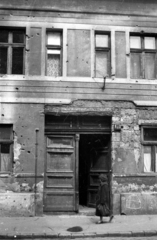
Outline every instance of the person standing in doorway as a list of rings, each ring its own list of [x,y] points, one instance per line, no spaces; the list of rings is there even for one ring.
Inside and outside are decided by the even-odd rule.
[[[96,216],[99,216],[100,218],[100,220],[96,223],[100,224],[103,223],[103,217],[110,217],[109,222],[111,222],[113,218],[113,214],[112,216],[109,206],[109,192],[108,179],[106,175],[102,174],[100,174],[99,179],[100,184],[99,187],[98,192],[96,196]]]

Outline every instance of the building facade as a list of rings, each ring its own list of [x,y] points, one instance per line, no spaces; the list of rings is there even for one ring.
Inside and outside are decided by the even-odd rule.
[[[0,162],[0,188],[2,196],[0,200],[0,208],[4,215],[14,214],[17,207],[22,214],[30,214],[46,212],[79,212],[80,205],[95,207],[95,196],[98,186],[98,177],[100,173],[107,174],[110,188],[110,206],[115,214],[152,214],[157,213],[157,86],[157,31],[156,27],[157,5],[154,1],[141,0],[137,1],[120,0],[104,1],[98,0],[72,1],[68,0],[54,1],[47,0],[43,1],[18,0],[14,1],[2,0],[0,4]],[[25,203],[27,199],[31,207],[28,211]]]

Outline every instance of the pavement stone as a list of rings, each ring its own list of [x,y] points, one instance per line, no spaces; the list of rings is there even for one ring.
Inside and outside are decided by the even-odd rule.
[[[157,215],[132,215],[128,216],[116,215],[114,218],[112,223],[108,223],[108,218],[104,224],[96,224],[98,217],[94,216],[82,216],[77,214],[75,215],[55,215],[51,216],[49,215],[45,215],[41,217],[0,217],[0,239],[58,239],[62,239],[69,238],[67,239],[82,238],[91,238],[114,237],[138,237],[157,236]],[[82,231],[78,232],[67,231],[68,228],[73,229],[82,229]]]

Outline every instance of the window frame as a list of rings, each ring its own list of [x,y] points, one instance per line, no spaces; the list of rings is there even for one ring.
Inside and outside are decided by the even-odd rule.
[[[157,174],[157,168],[156,164],[157,164],[155,153],[156,153],[157,145],[157,141],[153,141],[153,140],[148,141],[144,140],[144,129],[148,129],[149,127],[149,129],[156,128],[157,130],[157,126],[155,125],[150,125],[152,126],[146,125],[142,126],[141,127],[141,137],[142,151],[143,167],[143,171],[145,174],[152,173],[150,174],[154,173]],[[152,171],[148,172],[145,172],[144,169],[144,147],[146,146],[151,147],[151,165]]]
[[[11,124],[0,124],[0,126],[1,128],[5,126],[6,128],[7,126],[9,130],[10,127],[10,139],[5,139],[1,138],[1,135],[0,138],[0,174],[7,173],[8,173],[12,172],[13,166],[13,141],[14,143],[13,138],[13,125]],[[1,144],[9,144],[10,146],[10,160],[9,167],[8,171],[1,171]]]
[[[60,71],[60,75],[56,77],[60,77],[63,76],[63,30],[59,29],[47,29],[46,32],[46,49],[45,54],[46,52],[46,56],[45,60],[46,58],[45,65],[46,65],[45,70],[45,75],[49,77],[54,77],[56,76],[51,76],[47,75],[47,66],[48,56],[47,51],[50,50],[60,50],[60,58],[59,65]],[[48,44],[48,35],[49,31],[51,33],[60,33],[60,44],[59,46],[55,45],[52,45]]]
[[[94,76],[97,78],[111,77],[111,34],[110,32],[102,31],[95,31],[94,34]],[[103,52],[108,53],[107,66],[107,72],[106,76],[97,76],[96,61],[96,52]],[[107,35],[108,37],[108,47],[97,47],[96,44],[96,35]],[[100,75],[100,73],[97,74]]]
[[[140,75],[139,79],[145,79],[152,80],[157,79],[157,34],[143,33],[144,34],[138,33],[134,33],[130,32],[129,39],[130,53],[130,78],[133,79],[138,79],[136,78],[131,77],[132,73],[131,72],[132,71],[131,66],[131,53],[141,53],[140,60]],[[146,77],[145,65],[146,53],[155,53],[155,63],[154,61],[155,66],[155,70],[154,75],[155,77],[150,79]],[[146,37],[154,37],[155,39],[155,49],[149,49],[144,47],[144,42]],[[141,48],[131,48],[130,41],[131,37],[140,37]]]
[[[8,32],[8,42],[0,42],[0,48],[7,48],[7,66],[6,73],[0,73],[2,76],[2,74],[15,75],[24,75],[25,73],[25,56],[26,40],[26,32],[24,28],[2,28],[1,26],[0,30],[4,30]],[[23,65],[22,72],[24,72],[20,74],[16,73],[12,73],[13,67],[13,49],[15,48],[23,48]],[[13,43],[13,32],[23,32],[24,38],[24,39],[23,43]]]

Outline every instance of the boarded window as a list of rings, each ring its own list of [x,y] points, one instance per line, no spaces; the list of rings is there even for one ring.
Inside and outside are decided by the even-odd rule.
[[[0,171],[2,172],[6,172],[11,171],[12,167],[12,152],[13,138],[12,129],[12,125],[8,124],[0,124]]]
[[[68,76],[89,77],[91,76],[91,50],[90,31],[88,30],[68,30],[68,69],[67,67]]]
[[[102,78],[108,76],[110,76],[110,70],[111,66],[110,59],[110,38],[109,34],[105,33],[97,33],[96,31],[95,36],[95,77],[99,77]]]
[[[62,75],[62,32],[48,32],[47,35],[47,68],[46,75],[48,76],[52,76],[57,77]]]
[[[132,36],[131,34],[130,38],[130,42],[131,66],[131,78],[134,79],[142,78],[147,79],[155,79],[157,74],[156,65],[157,67],[157,53],[156,36]]]
[[[12,29],[5,30],[1,29],[0,32],[0,74],[24,74],[24,57],[25,39],[25,32],[22,30],[10,30]]]
[[[125,32],[117,32],[119,31],[115,32],[115,36],[116,50],[116,77],[119,78],[126,78],[126,41]]]

